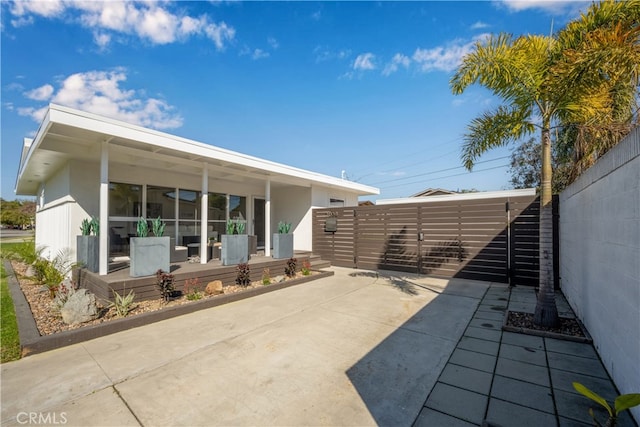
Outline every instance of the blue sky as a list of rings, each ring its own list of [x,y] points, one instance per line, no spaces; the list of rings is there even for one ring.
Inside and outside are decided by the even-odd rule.
[[[448,83],[461,57],[488,33],[546,34],[565,25],[588,7],[588,2],[527,1],[345,2],[82,2],[55,0],[30,2],[2,2],[1,89],[2,198],[12,200],[23,137],[33,136],[49,102],[93,112],[247,154],[333,176],[341,176],[382,189],[379,198],[405,197],[427,188],[495,190],[509,189],[509,147],[485,153],[471,174],[461,167],[460,155],[462,136],[469,121],[498,103],[481,87],[470,87],[463,95],[453,96]]]

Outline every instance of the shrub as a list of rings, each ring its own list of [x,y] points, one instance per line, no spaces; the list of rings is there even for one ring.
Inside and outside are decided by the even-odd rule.
[[[187,279],[185,280],[184,291],[188,300],[199,300],[203,298],[202,292],[201,292],[199,279],[197,278]]]
[[[295,277],[297,268],[297,259],[295,258],[291,258],[287,261],[285,269],[285,275],[290,278]]]
[[[156,272],[156,277],[157,279],[156,284],[161,294],[162,299],[166,302],[168,302],[173,294],[175,290],[175,285],[174,275],[165,272],[160,269]]]
[[[262,283],[263,285],[267,285],[271,284],[271,281],[270,272],[269,268],[264,268],[262,276]]]
[[[605,425],[609,427],[615,427],[619,414],[623,411],[634,407],[640,405],[640,393],[635,393],[620,395],[615,399],[613,409],[605,399],[582,384],[574,381],[572,384],[575,390],[603,407],[609,413],[609,418]],[[590,407],[589,412],[596,426],[601,426],[600,422],[595,417],[593,410]]]
[[[126,317],[130,312],[133,308],[133,303],[135,298],[135,294],[132,289],[126,296],[120,295],[112,289],[114,300],[108,307],[114,307],[116,312],[119,317]]]
[[[305,259],[302,264],[301,271],[304,276],[307,276],[311,274],[311,265],[308,259]]]
[[[241,286],[245,286],[245,287],[249,285],[251,281],[250,276],[250,269],[248,264],[246,263],[240,263],[237,267],[237,273],[236,284],[240,285]]]

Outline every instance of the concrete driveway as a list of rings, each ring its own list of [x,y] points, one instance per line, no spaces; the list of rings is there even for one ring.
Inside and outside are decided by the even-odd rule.
[[[335,276],[108,336],[1,365],[2,425],[25,425],[27,419],[48,420],[49,424],[86,426],[97,425],[148,425],[381,425],[408,426],[413,423],[489,284],[459,279],[447,280],[387,273],[385,278],[372,272],[335,268]]]

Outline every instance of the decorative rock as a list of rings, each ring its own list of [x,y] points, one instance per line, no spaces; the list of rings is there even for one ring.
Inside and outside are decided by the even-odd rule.
[[[29,264],[31,265],[28,265],[26,270],[24,274],[27,277],[33,277],[36,275],[36,271],[33,265]]]
[[[60,312],[64,323],[71,325],[86,322],[96,317],[97,313],[97,309],[95,295],[89,292],[85,289],[80,289],[69,297]]]
[[[223,292],[223,286],[222,281],[218,280],[214,280],[216,281],[209,282],[206,287],[204,292],[208,295],[215,295],[222,294]]]

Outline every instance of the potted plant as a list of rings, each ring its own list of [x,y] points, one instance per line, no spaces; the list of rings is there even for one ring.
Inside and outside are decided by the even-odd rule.
[[[273,234],[273,258],[278,259],[288,259],[293,257],[293,235],[290,231],[291,227],[291,223],[287,223],[280,221],[278,225],[278,233]]]
[[[86,218],[82,221],[80,228],[81,230],[81,235],[77,236],[77,244],[76,249],[77,255],[76,260],[78,265],[92,272],[99,272],[99,220],[93,216],[90,220]]]
[[[152,227],[153,237],[149,236],[149,227],[146,219],[141,216],[137,223],[136,232],[137,237],[130,238],[130,277],[137,277],[153,275],[159,270],[170,271],[170,238],[163,235],[166,224],[159,218],[152,220]]]
[[[222,245],[221,256],[223,265],[229,265],[247,263],[249,259],[249,236],[245,232],[246,225],[243,221],[237,220],[227,220],[226,234],[222,235],[221,238]]]

